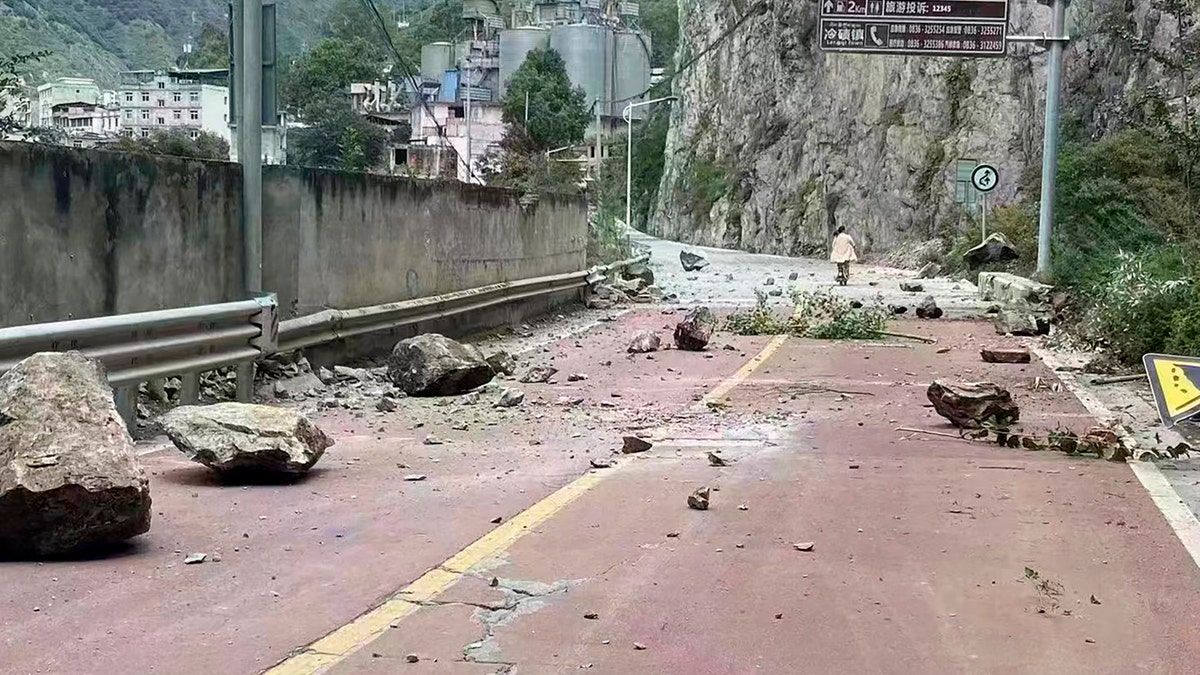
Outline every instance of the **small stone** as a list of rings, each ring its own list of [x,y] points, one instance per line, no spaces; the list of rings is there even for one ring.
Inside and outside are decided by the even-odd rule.
[[[409,663],[416,663],[420,661],[420,659],[418,655],[414,653],[406,654],[405,660]]]
[[[183,562],[187,565],[201,564],[207,561],[208,557],[206,553],[192,553],[185,558]]]
[[[584,618],[588,620],[598,620],[599,618],[598,613],[590,612],[584,614]]]
[[[653,447],[653,444],[643,439],[633,436],[625,436],[623,439],[623,445],[622,450],[623,454],[635,454],[648,451]]]
[[[905,281],[900,283],[900,291],[915,293],[923,292],[924,288],[923,284],[913,281]]]
[[[591,459],[589,463],[592,468],[597,469],[605,469],[612,468],[613,464],[612,460],[602,459]]]
[[[418,482],[425,481],[428,477],[424,474],[409,474],[404,476],[403,480],[407,482]]]
[[[799,276],[799,272],[793,272],[789,274],[788,279],[790,281],[797,281]]]
[[[1096,605],[1100,605],[1102,604],[1100,600],[1093,594],[1090,597],[1090,604]]]
[[[502,522],[503,518],[499,516],[498,516],[489,521],[492,524],[499,524]]]
[[[687,501],[689,508],[696,510],[708,510],[710,503],[710,489],[707,487],[703,487],[696,490],[688,496]]]
[[[644,332],[634,337],[627,349],[628,353],[637,354],[655,352],[659,350],[661,346],[661,339],[657,334],[649,332]]]
[[[772,277],[768,277],[764,282],[764,286],[774,286],[776,282],[774,278]]]
[[[736,508],[741,511],[748,511],[749,507],[745,504],[741,504]]]
[[[424,439],[423,444],[428,446],[443,445],[445,441],[431,434]]]
[[[579,382],[588,380],[588,375],[580,373],[576,373],[568,375],[567,380],[569,382]]]
[[[523,375],[519,381],[526,384],[546,383],[559,371],[555,368],[546,366],[540,366],[532,368]]]
[[[793,544],[796,551],[806,552],[810,552],[814,550],[815,546],[815,542],[802,542]]]
[[[498,587],[499,585],[499,581],[497,577],[492,577],[489,583],[490,588],[491,587]]]
[[[639,642],[634,642],[632,647],[636,650],[645,650],[647,649],[646,645],[643,644]]]
[[[525,393],[519,390],[506,388],[502,391],[500,397],[494,406],[504,408],[511,408],[521,405],[525,399]]]
[[[779,620],[783,618],[783,613],[776,613],[774,617],[777,620]]]
[[[916,312],[917,317],[922,319],[933,320],[938,319],[944,316],[944,312],[937,304],[933,296],[928,294],[917,307]]]
[[[395,399],[388,397],[382,397],[376,404],[376,410],[380,412],[395,412],[398,408],[398,404]]]
[[[710,466],[717,467],[725,467],[730,464],[727,460],[712,452],[708,452],[707,456]]]

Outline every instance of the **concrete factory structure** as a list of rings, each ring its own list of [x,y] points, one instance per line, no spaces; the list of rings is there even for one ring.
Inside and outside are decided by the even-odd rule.
[[[409,163],[409,173],[428,173],[430,152],[459,153],[436,165],[453,167],[456,160],[460,165],[459,177],[472,181],[467,165],[475,167],[495,144],[489,124],[479,124],[494,117],[494,109],[506,94],[506,84],[533,49],[551,47],[562,56],[570,79],[585,92],[589,106],[598,113],[598,125],[590,134],[607,135],[624,124],[622,116],[626,104],[641,101],[651,85],[651,37],[639,28],[637,3],[602,0],[541,0],[519,4],[507,18],[501,16],[496,0],[465,0],[463,14],[469,26],[459,42],[433,42],[422,46],[420,72],[427,101],[447,105],[449,118],[463,123],[445,125],[445,136],[418,135],[422,120],[413,119],[409,158],[423,157],[419,166]],[[487,137],[476,138],[475,127],[488,126]],[[646,108],[634,108],[633,119],[643,118]]]

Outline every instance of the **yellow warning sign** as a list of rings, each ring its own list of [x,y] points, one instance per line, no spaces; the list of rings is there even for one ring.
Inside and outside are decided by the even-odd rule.
[[[1153,393],[1162,421],[1167,427],[1171,427],[1180,421],[1200,414],[1200,358],[1154,354],[1146,354],[1143,359]]]

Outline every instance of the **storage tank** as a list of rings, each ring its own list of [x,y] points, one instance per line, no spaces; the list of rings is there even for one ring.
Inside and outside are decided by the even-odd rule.
[[[500,56],[499,76],[500,80],[499,86],[500,98],[504,96],[508,80],[524,61],[529,52],[539,48],[547,48],[550,44],[550,33],[548,29],[532,27],[523,27],[502,31],[499,38]]]
[[[651,44],[649,35],[630,31],[618,31],[614,37],[614,46],[615,72],[612,98],[616,101],[612,107],[612,115],[621,116],[627,103],[645,100],[640,95],[649,88],[651,72]],[[643,106],[633,109],[632,114],[633,119],[642,119],[648,112],[647,107]]]
[[[550,46],[562,56],[569,76],[573,84],[582,88],[586,96],[586,103],[589,107],[596,100],[606,101],[612,99],[612,58],[613,30],[606,26],[576,24],[553,27],[551,31]]]
[[[453,62],[453,44],[446,42],[433,42],[421,47],[421,65],[420,72],[424,79],[436,81],[440,81],[445,71],[451,69]]]

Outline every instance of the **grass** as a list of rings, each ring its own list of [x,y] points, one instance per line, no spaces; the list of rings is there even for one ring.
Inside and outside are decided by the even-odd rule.
[[[888,312],[882,306],[856,307],[850,301],[827,292],[810,292],[793,289],[790,294],[795,304],[795,310],[789,318],[784,318],[775,313],[768,305],[768,295],[756,290],[756,305],[749,310],[734,313],[726,318],[725,329],[736,334],[745,336],[766,335],[790,335],[815,339],[841,340],[862,339],[878,339],[887,327]]]

